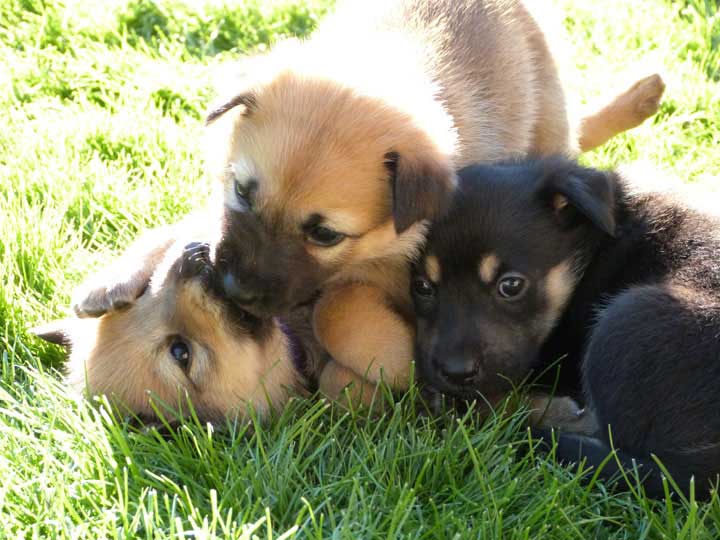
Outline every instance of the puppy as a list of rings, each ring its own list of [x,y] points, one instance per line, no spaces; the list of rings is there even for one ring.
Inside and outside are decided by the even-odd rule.
[[[210,171],[224,191],[226,229],[217,251],[225,292],[246,310],[262,317],[313,300],[321,290],[313,321],[317,335],[335,361],[321,377],[321,387],[333,397],[350,381],[377,381],[383,376],[398,389],[408,384],[412,351],[412,308],[407,293],[407,262],[424,238],[426,222],[441,215],[452,197],[457,166],[537,153],[573,153],[577,145],[568,119],[563,91],[542,31],[521,1],[508,0],[393,0],[344,4],[307,42],[291,42],[247,63],[245,80],[209,114]],[[597,144],[617,131],[636,125],[655,111],[664,86],[655,75],[582,123],[584,140]],[[246,227],[263,228],[262,243],[252,245],[244,240]]]
[[[609,478],[621,468],[631,472],[637,463],[648,495],[663,497],[662,473],[652,456],[658,457],[684,492],[694,476],[696,493],[706,497],[720,470],[720,420],[710,413],[720,405],[720,266],[720,218],[694,210],[670,194],[633,190],[619,174],[584,168],[563,159],[547,159],[507,165],[469,167],[460,172],[460,187],[452,211],[431,228],[424,258],[415,266],[412,290],[417,316],[416,361],[421,378],[438,391],[467,398],[483,394],[492,400],[526,378],[560,359],[568,391],[581,383],[591,420],[597,421],[592,436],[561,433],[557,450],[560,460],[576,462],[585,457],[591,465],[599,466],[611,451],[611,441],[619,450],[618,459],[602,470],[602,477]],[[588,422],[569,422],[561,427],[574,431],[588,431]]]
[[[200,420],[214,422],[246,414],[250,403],[261,417],[273,407],[282,407],[291,392],[303,392],[308,377],[317,370],[318,352],[311,347],[312,335],[308,315],[297,312],[286,322],[274,317],[258,318],[244,311],[226,297],[211,259],[211,248],[207,243],[170,241],[158,248],[158,230],[137,242],[126,255],[131,257],[150,248],[158,263],[137,297],[120,305],[109,305],[94,313],[92,318],[62,320],[32,330],[40,338],[69,347],[71,351],[67,369],[67,382],[79,392],[107,395],[113,403],[148,422],[156,422],[158,410],[167,420],[175,422],[190,414],[189,403]]]

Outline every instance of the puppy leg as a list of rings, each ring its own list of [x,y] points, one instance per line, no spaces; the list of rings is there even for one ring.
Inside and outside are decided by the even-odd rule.
[[[601,145],[614,136],[639,125],[658,111],[660,101],[665,89],[665,85],[662,79],[658,74],[654,74],[638,81],[598,110],[582,118],[580,122],[578,135],[580,150],[585,152]]]
[[[406,389],[409,382],[410,368],[413,355],[413,331],[406,321],[390,307],[382,290],[368,285],[352,284],[342,284],[326,290],[316,305],[314,313],[314,327],[317,338],[333,359],[362,378],[375,382],[383,380],[396,389]]]
[[[611,429],[613,444],[634,457],[647,460],[654,454],[662,461],[682,490],[686,491],[693,476],[698,494],[706,496],[710,485],[720,472],[720,417],[713,412],[720,409],[720,302],[700,291],[681,286],[665,285],[634,287],[616,297],[601,315],[589,341],[583,365],[583,387],[601,426],[598,435],[607,445],[611,442],[607,427]],[[659,486],[658,472],[648,479],[648,486]]]

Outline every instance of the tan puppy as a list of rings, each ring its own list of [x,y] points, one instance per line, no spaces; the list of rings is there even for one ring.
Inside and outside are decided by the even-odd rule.
[[[339,8],[309,42],[288,44],[248,63],[246,80],[208,116],[211,138],[210,172],[222,183],[226,206],[224,234],[216,250],[225,292],[247,311],[264,317],[310,300],[318,290],[324,291],[315,308],[315,332],[337,362],[329,364],[320,381],[322,390],[334,397],[348,382],[377,381],[384,375],[398,389],[407,386],[413,349],[406,265],[423,240],[426,223],[443,212],[454,189],[456,166],[535,154],[576,152],[577,142],[569,122],[563,90],[541,29],[520,1],[511,0],[386,0],[379,2],[359,2]],[[662,80],[653,76],[581,123],[584,149],[638,123],[654,112],[663,89]],[[108,301],[102,286],[76,305],[79,314]],[[246,230],[261,241],[248,242]]]
[[[259,319],[245,312],[226,300],[216,282],[208,244],[198,243],[182,244],[176,241],[165,242],[164,248],[157,248],[157,231],[149,247],[146,238],[135,244],[125,257],[150,249],[159,261],[148,281],[146,290],[122,306],[109,307],[95,318],[61,320],[32,331],[48,341],[70,346],[71,351],[66,381],[79,392],[107,395],[114,403],[147,421],[156,419],[158,410],[167,419],[174,421],[190,414],[189,402],[201,420],[216,421],[237,415],[244,416],[250,403],[261,416],[272,407],[282,407],[291,391],[300,391],[305,385],[305,375],[316,369],[314,352],[297,336],[304,335],[302,323],[289,326],[275,318]]]

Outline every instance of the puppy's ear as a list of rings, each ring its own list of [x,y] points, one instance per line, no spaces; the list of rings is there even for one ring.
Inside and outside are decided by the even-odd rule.
[[[611,236],[615,236],[615,196],[616,180],[613,174],[608,172],[576,166],[565,166],[548,170],[541,181],[539,195],[551,208],[560,221],[564,224],[571,224],[575,222],[579,214],[589,221],[600,230]]]
[[[133,304],[147,289],[153,274],[162,261],[166,253],[182,229],[192,223],[194,216],[190,216],[185,220],[173,226],[160,227],[146,232],[128,248],[126,252],[107,267],[93,276],[75,291],[72,298],[72,307],[76,315],[81,318],[97,318],[105,314],[127,308]]]
[[[28,329],[28,332],[48,342],[70,348],[72,341],[70,328],[72,323],[66,319],[59,319]]]
[[[428,157],[411,156],[393,151],[385,154],[385,163],[390,175],[392,190],[392,209],[396,232],[402,233],[415,223],[424,220],[433,220],[443,215],[450,205],[457,182],[455,174],[449,162]]]
[[[145,291],[149,285],[152,274],[160,260],[150,257],[143,259],[131,260],[127,257],[121,257],[108,268],[98,273],[81,285],[73,292],[71,304],[73,310],[79,318],[98,318],[108,313],[114,312],[129,308]]]
[[[243,92],[225,100],[221,100],[219,105],[214,106],[208,114],[205,121],[206,126],[210,124],[230,110],[239,107],[243,108],[242,115],[249,115],[256,105],[256,98],[254,94],[250,92]]]

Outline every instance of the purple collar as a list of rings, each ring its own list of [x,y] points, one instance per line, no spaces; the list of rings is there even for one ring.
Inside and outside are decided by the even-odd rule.
[[[288,340],[291,355],[291,359],[294,367],[301,375],[306,376],[307,364],[307,357],[305,349],[298,337],[284,321],[278,318],[277,321],[279,327],[286,336]]]

